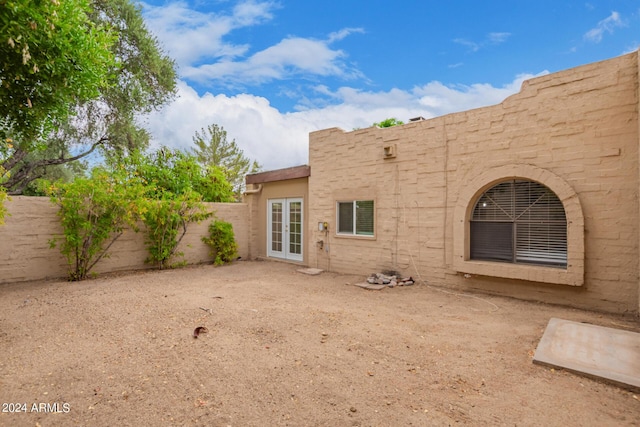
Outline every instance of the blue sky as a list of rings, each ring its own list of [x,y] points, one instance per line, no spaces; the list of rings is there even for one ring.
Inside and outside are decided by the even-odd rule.
[[[161,111],[152,115],[147,124],[156,144],[191,149],[193,133],[213,123],[223,126],[248,156],[259,161],[266,170],[307,163],[308,132],[331,127],[352,130],[392,116],[404,121],[416,116],[431,117],[497,103],[519,90],[522,81],[528,78],[618,56],[637,50],[640,44],[640,0],[599,1],[431,1],[327,0],[320,2],[284,0],[153,1],[140,2],[147,24],[168,54],[176,60],[180,77],[178,97]]]

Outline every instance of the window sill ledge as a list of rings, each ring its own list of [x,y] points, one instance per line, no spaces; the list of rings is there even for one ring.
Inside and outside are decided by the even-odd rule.
[[[573,286],[584,286],[584,274],[581,268],[572,267],[571,261],[566,269],[562,268],[528,265],[501,263],[497,262],[481,261],[474,261],[459,259],[454,261],[454,268],[457,272],[492,277],[496,277],[543,283],[557,284]]]
[[[335,237],[341,239],[348,239],[367,240],[372,241],[377,240],[376,236],[361,235],[351,234],[336,234],[338,233],[334,234]]]

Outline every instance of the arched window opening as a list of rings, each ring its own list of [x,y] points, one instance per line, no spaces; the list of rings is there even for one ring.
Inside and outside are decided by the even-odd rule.
[[[552,266],[567,268],[567,221],[563,205],[554,192],[544,185],[531,180],[512,180],[499,183],[486,191],[478,198],[472,213],[470,224],[470,260],[479,260]]]

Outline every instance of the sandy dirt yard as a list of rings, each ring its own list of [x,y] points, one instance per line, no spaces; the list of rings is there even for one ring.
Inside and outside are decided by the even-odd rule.
[[[418,426],[476,425],[497,426],[640,426],[640,396],[622,388],[532,363],[533,353],[551,316],[640,332],[640,324],[634,319],[484,295],[463,296],[450,294],[424,284],[372,292],[352,285],[366,278],[326,273],[313,277],[296,272],[296,266],[281,263],[252,261],[222,267],[202,266],[170,271],[149,271],[103,277],[79,283],[55,281],[0,285],[0,425],[5,426]],[[209,329],[195,340],[191,334],[198,325]]]

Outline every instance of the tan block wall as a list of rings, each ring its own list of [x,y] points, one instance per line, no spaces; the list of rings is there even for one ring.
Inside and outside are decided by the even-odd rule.
[[[10,216],[6,217],[5,225],[0,227],[0,283],[4,283],[56,278],[63,278],[67,276],[67,263],[58,248],[50,249],[48,241],[55,236],[61,235],[62,231],[57,213],[58,209],[47,198],[15,196],[6,203]],[[93,271],[98,273],[155,268],[144,262],[148,255],[144,245],[144,233],[127,230],[113,245],[109,251],[110,256],[99,261]],[[232,223],[236,240],[239,246],[239,255],[245,258],[249,258],[249,212],[248,205],[241,203],[206,203],[218,218]],[[208,233],[208,226],[212,219],[198,224],[191,224],[178,249],[184,253],[184,259],[190,264],[204,263],[212,261],[208,254],[208,247],[199,239]]]
[[[308,178],[298,178],[281,181],[277,181],[260,184],[262,189],[258,192],[246,195],[244,200],[250,205],[251,217],[251,258],[267,258],[267,204],[269,199],[290,198],[303,198],[303,222],[308,225],[309,206],[308,199]],[[308,242],[303,241],[303,264],[308,264]],[[303,239],[308,239],[307,235],[303,232]]]
[[[308,242],[324,238],[330,243],[322,251],[308,243],[309,263],[333,271],[363,274],[389,269],[421,278],[427,282],[463,290],[467,289],[614,312],[638,312],[639,220],[638,192],[639,188],[638,53],[624,56],[533,79],[524,83],[521,91],[497,105],[385,129],[370,128],[347,132],[335,128],[312,133],[310,139],[309,224],[325,221],[330,223],[330,233],[319,232],[310,226]],[[475,273],[465,278],[470,263],[456,261],[456,256],[464,256],[465,237],[454,224],[456,209],[463,194],[477,195],[493,183],[484,181],[493,171],[509,169],[507,177],[550,180],[574,196],[571,217],[583,221],[582,236],[572,232],[569,252],[570,262],[578,266],[572,277],[540,273],[542,268],[517,266],[492,275]],[[340,237],[336,235],[336,200],[374,199],[376,208],[375,238]],[[384,146],[395,148],[395,158],[384,158]],[[456,247],[456,238],[464,241]]]

